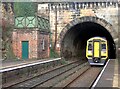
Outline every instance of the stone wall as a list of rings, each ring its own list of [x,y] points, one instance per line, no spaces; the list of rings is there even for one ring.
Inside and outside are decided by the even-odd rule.
[[[57,19],[57,36],[58,36],[57,38],[59,39],[59,36],[64,27],[72,21],[77,18],[80,18],[86,16],[92,16],[97,17],[104,20],[108,23],[112,25],[114,29],[115,32],[113,33],[118,32],[118,3],[116,2],[88,2],[90,3],[86,2],[84,2],[80,3],[82,2],[71,3],[67,2],[69,3],[61,3],[63,2],[54,4],[53,3],[49,5],[50,11],[49,18],[50,16],[50,23],[52,35],[52,41],[54,44],[55,36],[55,29],[56,21]],[[56,20],[55,17],[57,14],[57,18]],[[61,42],[57,42],[58,44]]]

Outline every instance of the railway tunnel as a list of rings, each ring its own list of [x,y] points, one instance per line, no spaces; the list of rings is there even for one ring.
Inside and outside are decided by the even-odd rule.
[[[73,58],[79,58],[86,59],[86,47],[87,41],[89,38],[97,36],[106,38],[108,42],[108,55],[109,59],[115,59],[116,57],[116,45],[114,41],[114,39],[109,31],[103,26],[101,24],[90,21],[85,21],[83,22],[75,24],[77,25],[71,26],[71,28],[67,30],[62,39],[61,44],[61,56],[67,59],[75,57]]]

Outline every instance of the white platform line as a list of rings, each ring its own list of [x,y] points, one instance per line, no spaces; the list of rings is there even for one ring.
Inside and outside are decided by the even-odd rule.
[[[115,60],[115,61],[114,74],[113,83],[113,87],[118,87],[118,59]]]
[[[101,77],[108,64],[110,60],[111,59],[109,59],[104,67],[101,72],[92,86],[91,89],[95,89],[94,88],[97,84]]]
[[[20,66],[12,67],[13,68],[0,69],[0,73],[13,70],[22,68],[32,66],[39,64],[45,63],[53,61],[60,60],[62,58],[55,58],[57,59],[46,60],[48,61],[43,61],[35,63],[31,63],[26,65],[25,64]]]

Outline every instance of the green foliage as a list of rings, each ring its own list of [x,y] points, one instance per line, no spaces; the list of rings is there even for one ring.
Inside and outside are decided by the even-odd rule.
[[[50,58],[58,58],[60,56],[52,49],[50,49]]]
[[[15,16],[32,16],[36,15],[37,9],[37,4],[33,2],[15,2],[14,5],[14,12]]]
[[[13,45],[9,42],[10,43],[6,44],[6,50],[7,48],[6,53],[6,59],[16,59],[15,54],[14,56],[13,50],[11,46]]]
[[[15,56],[12,49],[12,42],[11,44],[12,40],[12,35],[13,25],[12,25],[6,21],[3,20],[4,25],[3,23],[2,26],[3,24],[2,31],[2,58],[5,59],[14,59],[15,57]]]
[[[67,64],[67,61],[65,59],[61,59],[61,64]]]

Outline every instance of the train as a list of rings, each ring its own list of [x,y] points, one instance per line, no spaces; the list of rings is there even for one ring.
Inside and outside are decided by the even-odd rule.
[[[86,56],[90,65],[105,65],[105,64],[108,59],[108,45],[107,40],[103,37],[93,37],[87,40],[86,52]]]

